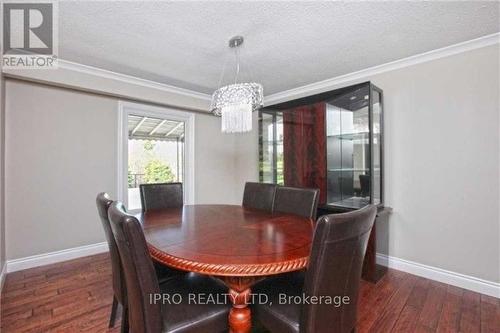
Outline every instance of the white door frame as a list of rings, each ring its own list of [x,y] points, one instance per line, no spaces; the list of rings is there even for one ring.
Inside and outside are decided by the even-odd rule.
[[[128,124],[128,115],[131,114],[148,117],[165,118],[185,122],[184,161],[183,165],[184,171],[183,187],[184,191],[184,200],[185,204],[194,204],[195,175],[194,170],[194,163],[195,117],[194,113],[163,107],[159,107],[131,102],[119,101],[118,106],[118,126],[117,177],[117,199],[121,201],[128,207]]]

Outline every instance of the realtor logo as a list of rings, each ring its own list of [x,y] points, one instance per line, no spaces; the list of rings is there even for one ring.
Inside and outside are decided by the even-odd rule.
[[[55,11],[56,3],[50,2],[39,2],[27,3],[9,2],[3,4],[3,43],[4,47],[3,54],[3,66],[7,68],[25,69],[42,68],[57,68],[57,63],[56,49],[57,43],[57,35]]]

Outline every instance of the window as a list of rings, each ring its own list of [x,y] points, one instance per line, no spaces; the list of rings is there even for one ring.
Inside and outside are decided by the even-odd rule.
[[[128,205],[129,209],[136,209],[141,208],[139,189],[139,185],[143,184],[175,182],[182,182],[183,178],[184,150],[184,122],[159,118],[152,118],[133,114],[129,114],[127,122],[128,124],[128,172],[127,177],[128,197]]]
[[[191,170],[193,166],[191,131],[194,117],[190,113],[130,103],[122,103],[120,114],[121,118],[120,140],[121,146],[120,170],[122,170],[119,181],[120,193],[129,210],[141,209],[139,186],[146,183],[156,183],[179,182],[183,183],[184,193],[184,201],[192,204],[192,189],[193,179]]]

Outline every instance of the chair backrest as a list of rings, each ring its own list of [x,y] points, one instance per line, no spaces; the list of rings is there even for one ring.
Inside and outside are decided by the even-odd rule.
[[[309,264],[306,274],[303,292],[309,296],[327,296],[349,297],[349,304],[343,304],[338,307],[328,304],[304,305],[301,312],[300,331],[309,333],[316,332],[350,332],[356,325],[357,304],[362,267],[368,241],[377,211],[375,206],[371,205],[349,213],[326,215],[321,217],[316,225]]]
[[[130,331],[135,332],[153,333],[161,332],[162,328],[161,303],[150,302],[150,297],[154,294],[160,293],[160,290],[158,281],[143,232],[139,222],[134,216],[127,214],[121,202],[113,202],[108,211],[108,216],[111,223],[111,228],[119,251],[126,283]]]
[[[182,183],[158,183],[156,184],[140,184],[140,190],[141,202],[143,211],[159,210],[169,208],[183,207],[183,192]]]
[[[291,213],[316,220],[317,209],[319,197],[319,189],[299,188],[278,186],[275,195],[273,212]]]
[[[96,200],[97,210],[102,224],[109,249],[112,269],[112,285],[115,296],[120,303],[124,305],[126,292],[122,268],[121,265],[121,261],[118,250],[111,228],[110,222],[108,218],[108,209],[113,202],[107,193],[98,193]]]
[[[262,183],[250,182],[246,182],[244,190],[243,200],[242,204],[244,207],[248,207],[267,211],[272,212],[273,207],[276,188],[277,186],[274,184]]]

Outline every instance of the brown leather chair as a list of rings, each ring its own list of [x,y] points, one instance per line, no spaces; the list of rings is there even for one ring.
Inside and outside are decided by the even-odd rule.
[[[275,195],[273,212],[278,212],[294,214],[310,218],[315,220],[316,218],[319,196],[319,190],[317,189],[301,188],[278,186]]]
[[[347,213],[322,216],[317,223],[314,235],[309,265],[305,272],[270,279],[262,282],[253,288],[253,292],[267,294],[272,305],[268,304],[254,306],[255,316],[264,326],[272,332],[292,332],[311,333],[350,332],[355,329],[356,322],[358,294],[363,261],[369,236],[376,216],[376,207],[372,205],[359,210]],[[338,307],[328,304],[280,304],[280,294],[291,296],[331,296],[349,297],[349,304],[344,304]],[[324,298],[322,303],[327,303]]]
[[[155,184],[140,184],[140,190],[141,202],[143,211],[159,210],[163,209],[179,207],[183,207],[183,192],[182,183],[157,183]]]
[[[107,193],[98,193],[96,200],[97,210],[102,223],[109,249],[111,261],[112,273],[112,285],[114,294],[110,318],[109,327],[113,327],[115,323],[116,315],[118,304],[122,305],[123,314],[127,311],[123,306],[126,302],[126,293],[118,250],[111,229],[110,223],[108,219],[108,211],[109,207],[113,202]],[[127,333],[128,329],[127,321],[123,319],[122,324],[122,331]]]
[[[124,315],[127,312],[127,307],[125,282],[122,269],[121,262],[117,246],[113,235],[108,217],[108,209],[113,202],[107,193],[98,193],[96,200],[97,209],[104,230],[109,249],[112,269],[112,283],[114,294],[110,318],[109,327],[113,327],[115,323],[118,304],[122,305]],[[159,280],[164,281],[176,275],[185,274],[185,272],[178,271],[164,266],[157,263],[154,263],[155,270]],[[121,325],[122,332],[128,332],[127,316],[123,315],[122,326]]]
[[[221,332],[228,329],[228,317],[230,304],[189,304],[189,294],[197,295],[202,294],[207,297],[222,298],[228,290],[221,283],[209,277],[196,274],[180,275],[168,280],[160,285],[156,276],[151,258],[149,254],[145,238],[139,222],[134,216],[127,214],[120,202],[113,202],[108,211],[108,215],[121,260],[125,278],[127,291],[129,324],[132,332],[137,333],[182,332]],[[172,295],[177,294],[181,296],[182,300],[179,304],[167,304],[170,302],[154,302],[154,296],[159,294]]]
[[[242,204],[244,207],[248,207],[266,211],[272,212],[273,207],[276,188],[277,186],[274,184],[262,183],[250,182],[246,182],[244,190],[243,200]]]

